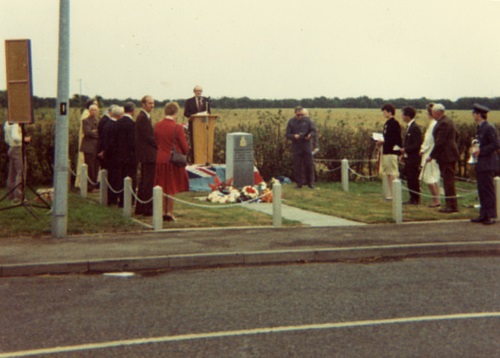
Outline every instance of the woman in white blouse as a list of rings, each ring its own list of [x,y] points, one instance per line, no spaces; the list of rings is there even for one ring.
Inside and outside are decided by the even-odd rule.
[[[434,144],[433,130],[437,122],[431,115],[433,105],[433,102],[427,106],[427,112],[429,120],[429,124],[426,130],[424,139],[420,151],[422,157],[421,162],[422,169],[419,179],[427,183],[432,195],[434,201],[428,206],[434,208],[440,206],[439,187],[440,172],[438,164],[434,159],[427,163],[426,160],[432,151]]]

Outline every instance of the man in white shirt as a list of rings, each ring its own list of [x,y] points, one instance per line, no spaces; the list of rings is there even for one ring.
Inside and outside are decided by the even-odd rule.
[[[4,136],[6,144],[9,146],[8,152],[9,162],[9,166],[7,184],[7,197],[15,205],[21,203],[23,196],[23,192],[21,184],[25,176],[25,167],[22,156],[22,130],[18,123],[9,123],[7,120],[4,124]],[[31,137],[25,137],[24,142],[29,144]]]

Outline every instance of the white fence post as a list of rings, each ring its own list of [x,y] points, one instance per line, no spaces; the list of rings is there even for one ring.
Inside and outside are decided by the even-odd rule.
[[[81,197],[86,198],[88,193],[88,168],[87,164],[83,163],[81,166],[80,177],[80,193]]]
[[[341,162],[341,179],[342,187],[343,191],[348,192],[349,190],[349,163],[347,159],[343,159]]]
[[[281,203],[282,189],[281,184],[278,182],[273,184],[273,190],[272,188],[273,198],[273,226],[276,227],[281,227],[282,225],[282,210]]]
[[[101,205],[107,205],[108,201],[108,194],[107,175],[108,173],[106,169],[101,169],[100,172],[100,201]]]
[[[154,232],[163,228],[163,189],[159,186],[155,186],[153,189],[153,209],[152,224]]]
[[[123,195],[123,215],[126,217],[131,217],[132,215],[132,180],[131,178],[127,176],[124,180]]]
[[[402,185],[400,180],[399,179],[395,179],[392,183],[393,208],[393,216],[395,223],[399,224],[402,223],[403,219],[402,204]]]

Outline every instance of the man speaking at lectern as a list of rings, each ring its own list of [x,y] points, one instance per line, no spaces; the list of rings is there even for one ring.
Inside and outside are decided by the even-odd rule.
[[[194,97],[187,99],[184,106],[184,115],[188,120],[188,127],[190,147],[191,149],[189,152],[189,160],[191,163],[194,161],[193,152],[193,133],[192,122],[188,119],[193,115],[199,113],[206,112],[209,114],[211,113],[210,109],[209,100],[207,97],[202,97],[203,88],[198,85],[193,88]]]

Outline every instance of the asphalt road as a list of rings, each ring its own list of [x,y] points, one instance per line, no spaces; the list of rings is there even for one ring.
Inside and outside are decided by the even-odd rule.
[[[67,357],[376,357],[487,357],[500,356],[500,280],[500,257],[455,257],[451,258],[424,258],[382,262],[313,264],[193,270],[134,276],[126,278],[100,275],[66,275],[0,279],[0,358],[29,355]]]

